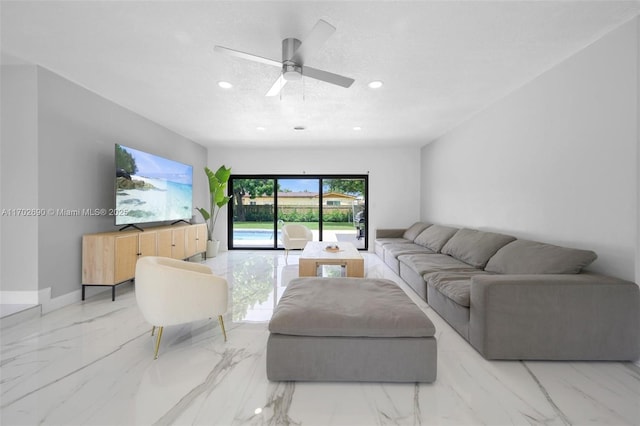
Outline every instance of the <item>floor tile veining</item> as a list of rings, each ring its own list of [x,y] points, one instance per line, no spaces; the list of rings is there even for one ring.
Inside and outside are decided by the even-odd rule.
[[[282,251],[231,251],[205,261],[215,273],[226,277],[230,286],[230,310],[225,319],[229,340],[225,344],[216,319],[165,328],[158,360],[154,361],[151,328],[137,310],[134,285],[120,285],[115,303],[107,292],[2,330],[0,420],[1,425],[138,425],[161,424],[252,425],[380,425],[384,424],[511,425],[545,424],[552,425],[640,425],[640,368],[632,363],[486,361],[373,254],[364,253],[367,276],[388,278],[398,283],[429,316],[437,328],[438,350],[438,379],[432,384],[268,382],[265,369],[267,323],[288,282],[297,276],[298,255],[291,253],[286,263]]]

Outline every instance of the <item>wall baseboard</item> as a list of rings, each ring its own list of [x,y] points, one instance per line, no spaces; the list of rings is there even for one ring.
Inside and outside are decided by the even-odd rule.
[[[35,305],[39,304],[40,291],[34,290],[32,291],[0,291],[0,304],[17,305]]]
[[[42,315],[63,307],[81,301],[82,290],[80,289],[55,298],[51,298],[51,287],[45,289],[29,291],[0,291],[0,304],[7,305],[41,305],[42,311]],[[88,293],[87,297],[100,293],[106,292],[110,292],[111,288],[97,287],[91,289]]]
[[[51,288],[47,288],[45,293],[40,299],[40,303],[42,306],[42,313],[45,314],[71,304],[77,302],[81,301],[81,290],[77,290],[55,298],[51,298]]]
[[[0,303],[8,305],[41,305],[42,311],[42,315],[73,303],[81,301],[81,290],[74,291],[65,295],[54,298],[51,297],[51,287],[44,289],[35,291],[0,291]]]

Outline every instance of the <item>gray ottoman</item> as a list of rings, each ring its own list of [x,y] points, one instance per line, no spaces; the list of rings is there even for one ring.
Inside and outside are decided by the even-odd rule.
[[[281,298],[269,324],[270,335],[267,346],[267,378],[273,381],[367,381],[390,382],[432,382],[436,379],[437,363],[437,350],[434,325],[424,313],[393,281],[383,279],[341,278],[315,278],[298,278],[291,281]]]

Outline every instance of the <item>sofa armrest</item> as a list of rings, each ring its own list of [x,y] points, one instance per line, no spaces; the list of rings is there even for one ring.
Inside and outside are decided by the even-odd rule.
[[[592,274],[565,274],[561,275],[483,275],[475,276],[471,279],[469,341],[486,359],[618,360],[637,360],[640,356],[640,289],[635,283],[614,278]]]
[[[376,240],[378,238],[402,238],[406,230],[407,229],[376,229],[375,236]]]

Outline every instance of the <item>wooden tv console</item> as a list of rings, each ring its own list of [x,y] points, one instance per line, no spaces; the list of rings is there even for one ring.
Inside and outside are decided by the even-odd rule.
[[[112,286],[112,301],[115,301],[115,287],[134,278],[137,259],[143,256],[160,256],[178,259],[186,259],[200,253],[206,252],[207,232],[206,224],[163,226],[143,229],[145,231],[133,230],[108,232],[83,235],[82,248],[82,300],[85,299],[85,286]]]

